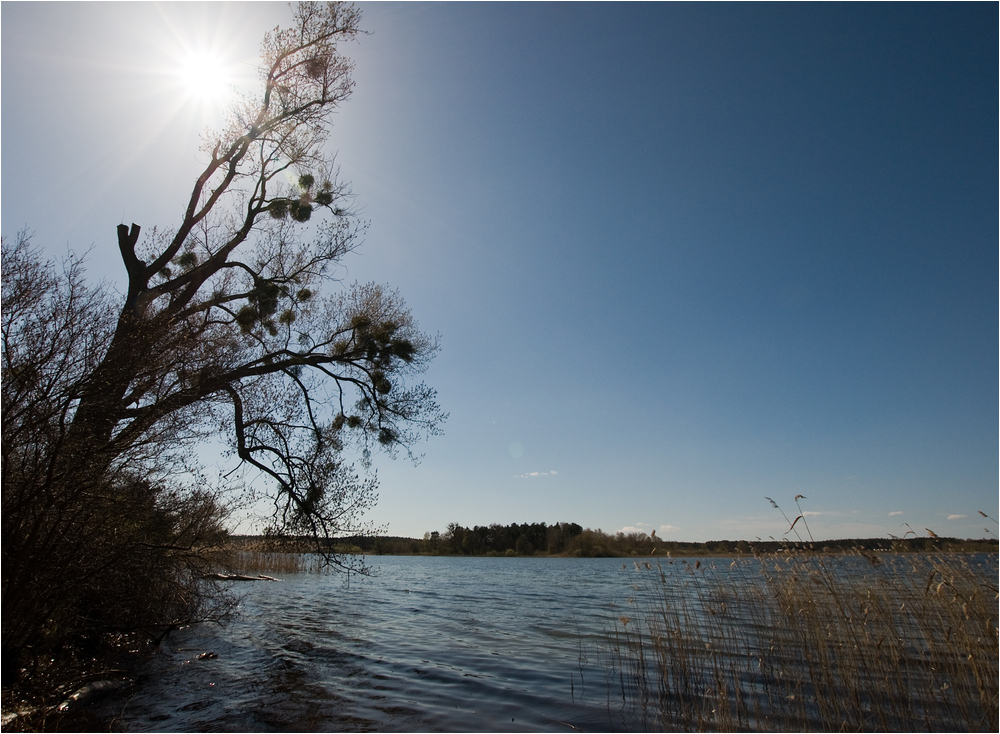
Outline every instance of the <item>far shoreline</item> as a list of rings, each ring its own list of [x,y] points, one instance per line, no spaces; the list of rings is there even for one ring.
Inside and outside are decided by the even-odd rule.
[[[849,555],[879,553],[997,553],[1000,548],[997,538],[965,539],[945,537],[838,539],[817,541],[757,540],[689,542],[656,540],[645,543],[644,547],[616,548],[614,536],[605,536],[602,543],[570,551],[554,552],[543,551],[521,552],[514,548],[481,552],[446,547],[444,541],[438,541],[438,548],[430,547],[429,540],[394,536],[353,536],[332,541],[323,551],[346,556],[398,556],[520,558],[608,558],[631,559],[674,558],[750,558],[764,554],[806,554]],[[301,538],[276,539],[263,536],[231,536],[224,546],[228,550],[238,552],[277,553],[320,553],[315,543]]]

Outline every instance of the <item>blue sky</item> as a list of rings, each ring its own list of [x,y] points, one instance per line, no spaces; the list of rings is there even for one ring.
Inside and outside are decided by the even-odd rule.
[[[996,4],[385,4],[362,4],[367,35],[344,49],[356,60],[356,92],[336,115],[332,143],[370,229],[363,248],[346,262],[348,278],[398,286],[425,330],[441,334],[442,349],[426,376],[451,416],[444,434],[421,445],[421,464],[377,459],[382,498],[371,518],[398,536],[474,524],[571,521],[611,531],[633,527],[678,540],[781,536],[787,528],[765,495],[791,511],[797,493],[816,537],[882,536],[929,528],[941,535],[980,537],[998,514],[997,315],[998,10]],[[204,48],[226,57],[237,77],[253,62],[262,33],[290,17],[284,4],[2,4],[2,226],[7,238],[26,225],[52,254],[88,250],[92,276],[121,282],[114,227],[120,222],[167,226],[177,221],[197,169],[198,132],[219,113],[179,89],[174,72],[187,50]]]

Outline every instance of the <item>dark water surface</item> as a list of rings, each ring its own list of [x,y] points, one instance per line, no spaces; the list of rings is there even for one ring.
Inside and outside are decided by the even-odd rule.
[[[245,594],[238,619],[226,626],[201,625],[172,633],[141,672],[137,691],[126,703],[115,702],[116,731],[544,731],[549,732],[637,730],[690,727],[688,704],[719,685],[710,666],[720,663],[727,686],[752,702],[738,728],[821,730],[850,716],[855,730],[995,731],[995,667],[983,666],[992,688],[982,700],[982,682],[970,672],[976,646],[995,639],[996,556],[967,556],[929,575],[929,561],[916,555],[874,560],[859,555],[734,561],[730,559],[622,559],[374,557],[378,574],[370,578],[304,574],[234,587]],[[850,619],[817,643],[805,627],[788,626],[753,599],[770,600],[778,587],[764,586],[763,563],[776,578],[792,572],[804,588],[824,590],[832,578],[848,582],[840,596],[796,592],[795,604],[836,604]],[[668,669],[641,674],[652,661],[649,635],[636,645],[642,618],[655,619],[665,601],[680,616],[662,618],[658,641],[667,646],[683,628],[685,640],[712,652],[692,656],[693,649],[670,653]],[[973,616],[934,616],[972,605],[972,591],[991,602]],[[884,636],[855,655],[854,631]],[[913,617],[907,608],[931,596],[942,599]],[[868,626],[868,604],[883,618],[890,627]],[[838,687],[867,686],[849,700]],[[817,696],[820,686],[838,688],[834,695]],[[798,643],[821,647],[806,655]],[[873,678],[893,673],[895,683]],[[822,709],[847,700],[846,708]],[[683,686],[670,692],[659,683]],[[953,574],[966,568],[966,582]]]
[[[614,729],[608,683],[598,659],[606,630],[631,592],[630,579],[619,559],[378,557],[376,578],[352,577],[348,586],[342,576],[289,575],[280,582],[247,584],[240,617],[228,626],[202,625],[172,633],[144,671],[141,687],[114,722],[117,731],[608,731]],[[212,650],[219,657],[199,660],[197,654]]]

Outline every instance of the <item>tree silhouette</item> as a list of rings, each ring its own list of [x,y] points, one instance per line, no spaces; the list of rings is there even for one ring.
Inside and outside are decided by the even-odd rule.
[[[330,113],[352,92],[352,62],[338,52],[338,44],[358,36],[360,11],[342,3],[300,3],[291,26],[264,35],[257,94],[237,96],[221,132],[206,135],[202,149],[205,159],[176,228],[142,233],[138,224],[117,227],[117,244],[129,279],[123,304],[114,306],[107,294],[85,285],[77,262],[61,275],[41,261],[22,235],[17,248],[4,248],[3,467],[3,592],[4,652],[27,645],[59,604],[50,594],[21,594],[21,589],[72,584],[66,571],[44,573],[51,547],[66,537],[88,502],[111,491],[126,508],[135,478],[156,477],[169,483],[168,457],[190,456],[190,446],[214,434],[225,438],[240,461],[267,476],[274,505],[271,531],[312,536],[321,550],[330,538],[361,531],[360,516],[374,501],[375,482],[358,474],[344,459],[344,446],[357,445],[366,459],[373,447],[410,452],[415,440],[438,431],[444,418],[431,388],[412,380],[436,351],[436,341],[421,332],[398,292],[377,283],[339,287],[341,261],[357,245],[364,226],[350,211],[350,192],[338,175],[328,143]],[[41,298],[31,298],[31,278],[48,278]],[[15,631],[8,618],[24,622]]]

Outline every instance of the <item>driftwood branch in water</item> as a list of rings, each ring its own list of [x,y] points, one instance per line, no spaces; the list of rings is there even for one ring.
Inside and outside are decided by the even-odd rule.
[[[203,575],[202,578],[206,579],[236,581],[279,581],[279,579],[261,574],[254,576],[235,574],[208,573]]]

